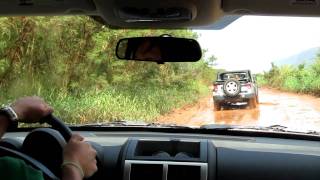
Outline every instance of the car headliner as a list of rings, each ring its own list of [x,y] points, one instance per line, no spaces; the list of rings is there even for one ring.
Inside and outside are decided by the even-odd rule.
[[[101,17],[106,25],[116,28],[176,28],[211,29],[220,29],[228,25],[238,18],[243,15],[274,15],[297,16],[320,16],[320,11],[319,0],[290,0],[284,1],[280,0],[0,0],[0,16],[53,15],[84,15]],[[171,8],[183,8],[188,10],[191,15],[188,20],[175,20],[159,15],[162,19],[155,21],[151,21],[146,17],[151,14],[144,14],[132,21],[127,20],[138,14],[129,14],[129,16],[123,17],[123,9],[132,8],[140,10],[147,9],[151,12],[157,12],[158,9],[167,10]],[[141,20],[149,20],[147,21],[138,21]]]

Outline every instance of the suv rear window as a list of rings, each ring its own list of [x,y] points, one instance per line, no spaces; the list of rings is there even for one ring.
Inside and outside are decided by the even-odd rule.
[[[247,73],[224,73],[220,74],[220,75],[219,79],[222,80],[234,79],[241,80],[247,79],[248,75],[247,77]]]

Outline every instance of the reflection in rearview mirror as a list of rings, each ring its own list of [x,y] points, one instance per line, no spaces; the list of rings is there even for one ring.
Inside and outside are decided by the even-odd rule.
[[[195,40],[191,39],[180,38],[168,37],[138,37],[136,38],[130,38],[122,39],[118,42],[116,50],[116,54],[119,59],[131,60],[146,61],[152,61],[160,63],[165,62],[193,62],[197,61],[201,59],[202,53],[199,43]]]

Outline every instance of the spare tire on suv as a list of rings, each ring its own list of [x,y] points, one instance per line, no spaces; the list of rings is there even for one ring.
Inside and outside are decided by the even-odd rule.
[[[234,97],[238,95],[241,91],[241,87],[240,82],[234,79],[230,79],[226,81],[223,85],[223,90],[226,95],[230,97]]]

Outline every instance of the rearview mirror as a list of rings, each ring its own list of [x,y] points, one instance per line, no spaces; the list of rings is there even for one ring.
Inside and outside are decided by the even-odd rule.
[[[122,39],[118,42],[116,50],[116,56],[120,59],[130,60],[145,61],[151,61],[160,63],[167,62],[193,62],[197,61],[201,59],[202,53],[201,48],[199,44],[196,40],[183,38],[167,37],[137,37],[135,38],[128,38]]]

